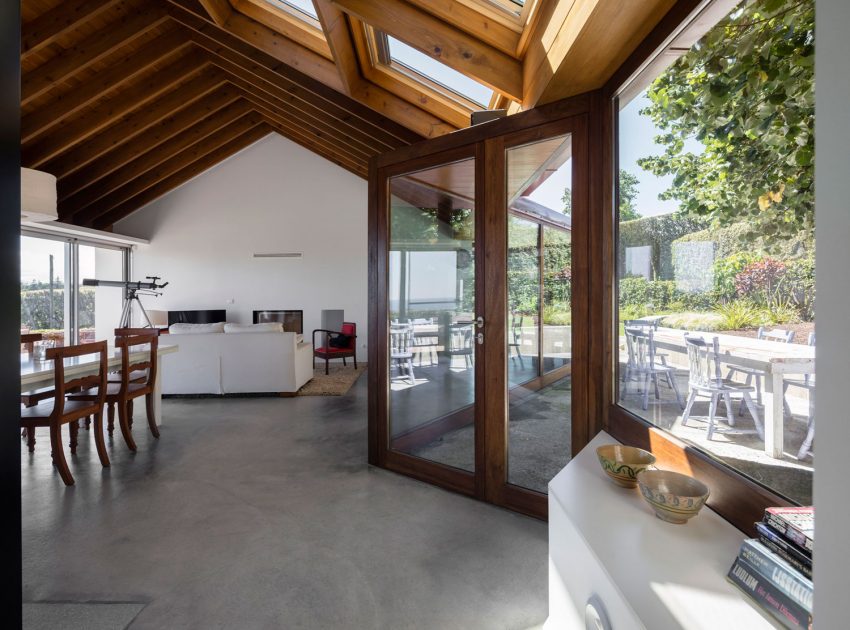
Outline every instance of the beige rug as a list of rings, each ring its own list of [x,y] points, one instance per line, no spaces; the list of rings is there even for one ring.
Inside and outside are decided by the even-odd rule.
[[[341,396],[347,393],[352,386],[366,370],[366,364],[358,363],[358,370],[354,369],[352,365],[344,366],[330,366],[328,376],[324,372],[324,364],[319,367],[318,361],[313,378],[297,392],[297,396]]]

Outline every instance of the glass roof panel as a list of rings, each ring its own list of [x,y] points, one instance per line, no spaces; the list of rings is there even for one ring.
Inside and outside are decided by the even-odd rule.
[[[269,3],[280,8],[282,4],[284,9],[292,9],[316,20],[319,20],[314,6],[312,0],[265,0]]]
[[[481,106],[486,108],[492,97],[494,91],[485,86],[423,53],[387,34],[390,56],[391,60]]]

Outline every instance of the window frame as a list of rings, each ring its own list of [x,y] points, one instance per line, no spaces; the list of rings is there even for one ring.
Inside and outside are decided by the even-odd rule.
[[[604,430],[621,442],[649,450],[655,455],[659,466],[695,476],[709,486],[711,493],[708,504],[713,510],[748,535],[756,536],[754,523],[761,520],[766,507],[795,505],[786,498],[761,485],[706,453],[686,443],[618,405],[614,393],[617,386],[617,358],[613,350],[617,335],[617,306],[618,286],[616,252],[618,240],[618,183],[615,174],[619,172],[618,96],[631,81],[660,60],[672,40],[690,27],[699,28],[700,19],[724,9],[732,0],[681,0],[672,8],[615,73],[602,89],[601,113],[603,130],[602,193],[602,211],[596,219],[602,235],[600,252],[604,262],[594,273],[606,289],[602,305],[603,317],[600,322],[604,356],[602,398],[605,411],[602,421]]]

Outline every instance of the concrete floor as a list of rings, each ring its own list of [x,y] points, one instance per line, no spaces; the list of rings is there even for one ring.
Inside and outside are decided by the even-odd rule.
[[[24,602],[117,602],[146,604],[128,627],[140,628],[452,628],[523,629],[538,626],[547,616],[547,535],[546,524],[366,465],[366,379],[361,379],[345,397],[165,400],[162,439],[153,440],[142,421],[134,428],[139,451],[131,455],[119,437],[109,445],[113,468],[101,470],[89,435],[82,431],[79,451],[70,464],[78,484],[66,489],[51,466],[46,432],[41,430],[33,458],[22,444]]]

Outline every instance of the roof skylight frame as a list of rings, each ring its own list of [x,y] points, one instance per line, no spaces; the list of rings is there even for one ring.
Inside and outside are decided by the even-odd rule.
[[[319,31],[323,30],[314,6],[311,0],[302,0],[305,4],[308,1],[313,8],[313,13],[308,12],[305,8],[298,6],[298,0],[263,0],[272,10],[280,12],[289,17],[293,17],[305,24]]]
[[[511,22],[514,29],[521,30],[525,26],[533,9],[539,4],[540,0],[456,0],[459,2],[502,21]]]

